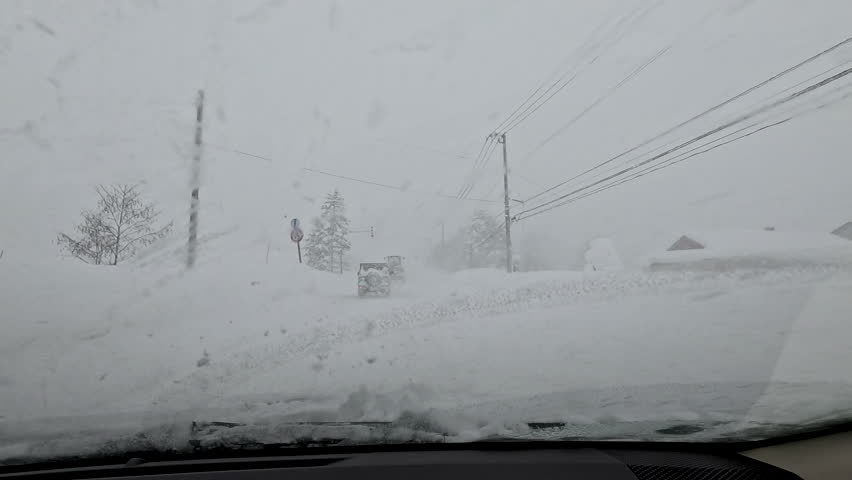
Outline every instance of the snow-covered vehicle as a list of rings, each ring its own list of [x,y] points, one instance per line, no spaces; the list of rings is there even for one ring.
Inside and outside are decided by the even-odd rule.
[[[358,294],[360,298],[369,295],[389,296],[391,291],[390,270],[388,263],[361,263],[358,272]]]
[[[392,281],[400,283],[405,281],[405,270],[402,262],[404,257],[396,255],[398,256],[389,256],[385,258],[389,267],[389,273]]]

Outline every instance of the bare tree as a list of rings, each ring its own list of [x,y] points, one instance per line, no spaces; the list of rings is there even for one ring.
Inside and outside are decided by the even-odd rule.
[[[96,211],[82,211],[82,222],[75,227],[77,234],[76,238],[61,232],[57,240],[61,247],[75,257],[87,263],[117,265],[120,261],[133,256],[139,248],[146,246],[163,237],[171,230],[173,222],[158,228],[154,226],[159,215],[153,204],[145,203],[136,187],[122,184],[109,186],[98,186],[96,190],[99,197]]]

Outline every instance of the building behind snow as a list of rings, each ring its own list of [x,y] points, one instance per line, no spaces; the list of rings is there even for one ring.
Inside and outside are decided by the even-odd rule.
[[[685,250],[704,249],[705,247],[699,242],[685,235],[683,235],[668,248],[667,251],[678,251]]]
[[[687,268],[707,269],[721,271],[739,268],[769,268],[782,265],[815,263],[832,265],[852,262],[852,243],[834,233],[781,231],[765,229],[760,230],[702,231],[692,231],[681,234],[666,250],[644,258],[643,265],[656,269]],[[848,226],[852,231],[852,221]]]
[[[843,238],[848,240],[852,240],[852,222],[847,222],[831,232],[832,234]]]

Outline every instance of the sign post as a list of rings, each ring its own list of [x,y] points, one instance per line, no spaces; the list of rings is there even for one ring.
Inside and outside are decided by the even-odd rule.
[[[291,230],[290,237],[293,242],[297,244],[297,249],[299,262],[301,265],[302,261],[300,243],[304,236],[304,234],[300,227],[300,223],[297,218],[293,218],[290,223],[291,225]]]

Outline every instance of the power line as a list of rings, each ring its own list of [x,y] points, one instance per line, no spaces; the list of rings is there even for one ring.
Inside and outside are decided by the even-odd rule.
[[[546,194],[621,158],[695,121],[726,106],[758,89],[763,87],[768,84],[837,49],[852,42],[852,36],[807,59],[769,78],[690,118],[668,129],[617,155],[578,174],[529,198],[526,201],[532,200]]]
[[[581,112],[570,120],[567,124],[562,127],[536,146],[523,157],[522,161],[526,161],[531,157],[539,150],[555,138],[563,134],[567,129],[586,115],[618,90],[637,76],[646,68],[670,50],[682,37],[691,33],[699,26],[705,23],[712,14],[707,14],[698,22],[694,25],[688,27],[665,47],[650,57],[627,76],[603,95]]]
[[[610,40],[605,37],[596,45],[590,45],[595,34],[609,21],[605,21],[594,30],[592,35],[577,51],[589,50],[579,55],[578,62],[556,80],[534,100],[530,104],[529,100],[537,94],[543,88],[544,84],[540,85],[512,114],[495,128],[492,132],[508,132],[517,127],[538,110],[552,98],[575,80],[585,68],[591,65],[606,53],[608,49],[622,40],[632,27],[660,4],[663,0],[658,0],[655,5],[650,6],[641,12],[642,6],[641,2],[633,11],[621,18],[613,27],[613,31],[607,32],[606,36],[616,35]],[[583,65],[579,65],[583,58],[596,52],[597,49],[597,53]],[[618,30],[622,25],[626,25],[619,34]],[[525,108],[521,109],[525,104],[529,104]]]
[[[610,88],[610,89],[582,111],[576,115],[568,122],[538,144],[524,156],[522,162],[527,160],[538,151],[557,137],[563,134],[569,128],[606,100],[623,86],[635,78],[645,69],[666,53],[671,49],[671,45],[665,47],[651,56],[633,70],[619,82]]]
[[[457,194],[457,198],[461,198],[463,194],[466,190],[470,182],[471,177],[476,169],[480,159],[483,153],[486,149],[489,143],[492,139],[490,135],[484,139],[481,147],[479,152],[475,157],[471,173],[459,189]]]
[[[410,149],[417,150],[429,153],[433,153],[449,157],[452,157],[465,160],[472,160],[475,158],[470,156],[430,147],[388,140],[379,140],[372,143],[378,144],[393,145],[401,147],[404,149]]]
[[[543,81],[539,85],[521,104],[519,104],[511,114],[497,125],[493,130],[495,132],[499,131],[504,126],[512,122],[515,116],[528,102],[534,98],[536,94],[542,90],[553,78],[558,76],[558,73],[561,67],[557,67],[556,71]],[[593,39],[603,28],[609,21],[609,16],[594,29],[589,37],[573,52],[561,63],[566,64],[568,60],[578,55],[582,58],[583,55],[579,55],[582,52],[591,44]],[[558,79],[555,83],[559,83]],[[568,73],[572,71],[570,69]]]
[[[398,185],[392,185],[374,181],[343,175],[306,167],[300,167],[300,170],[326,176],[364,184],[398,191],[431,195],[446,198],[461,200],[491,203],[499,203],[499,201],[480,198],[475,198],[469,197],[463,198],[459,198],[453,195],[439,193],[422,190],[409,189]],[[271,162],[276,161],[272,158],[236,149],[227,149],[216,147],[222,150]]]
[[[482,159],[478,168],[479,172],[475,172],[471,183],[468,190],[463,197],[469,195],[481,178],[482,172],[485,168],[488,163],[493,156],[498,144],[495,136],[488,150]]]
[[[765,98],[762,101],[751,104],[748,108],[755,108],[762,103],[779,97],[788,92],[792,91],[801,86],[836,70],[841,69],[848,65],[852,64],[852,59],[839,65],[827,69],[780,91]],[[654,152],[659,151],[684,140],[683,138],[677,140],[673,140],[651,150],[645,153],[646,155]],[[606,171],[611,173],[615,169],[627,164],[633,161],[638,160],[641,155],[637,155],[619,165],[611,167]]]
[[[817,105],[797,114],[791,114],[782,119],[758,128],[753,131],[737,136],[730,140],[707,147],[707,146],[760,125],[761,121],[750,124],[726,135],[707,142],[655,165],[649,165],[642,170],[620,180],[596,189],[574,198],[565,201],[561,203],[518,219],[516,221],[529,218],[539,214],[609,189],[671,166],[749,136],[788,122],[795,118],[826,107],[850,97],[852,93],[847,93],[839,98]]]
[[[682,157],[677,160],[666,164],[651,165],[647,168],[618,181],[600,187],[577,197],[571,198],[557,204],[548,207],[525,216],[516,218],[515,221],[525,220],[546,212],[566,205],[607,190],[636,179],[702,154],[706,153],[717,148],[724,146],[767,129],[775,127],[790,121],[793,117],[789,117],[769,124],[755,130],[697,152],[687,155],[686,153],[693,152],[717,141],[715,140],[695,148],[675,158]],[[754,125],[738,130],[739,132]]]
[[[574,80],[582,70],[577,70],[592,64],[611,47],[621,41],[636,24],[649,13],[660,5],[663,0],[658,0],[655,4],[644,9],[641,3],[615,23],[601,39],[595,42],[595,38],[602,31],[606,30],[606,26],[609,22],[609,18],[597,26],[590,36],[571,56],[578,57],[575,65],[552,82],[548,88],[542,91],[548,80],[539,85],[511,114],[498,125],[486,139],[475,160],[473,169],[468,179],[462,186],[457,194],[457,198],[464,198],[473,190],[479,178],[478,170],[486,165],[496,147],[495,133],[506,125],[506,131],[514,128],[524,121],[554,96]],[[587,61],[585,65],[580,65],[584,58],[598,53]],[[493,142],[489,147],[489,139]]]
[[[548,96],[540,103],[527,113],[514,122],[506,126],[503,130],[505,132],[509,132],[519,125],[537,111],[553,97],[574,81],[579,74],[580,73],[576,73]],[[525,111],[529,110],[532,105],[525,110]]]
[[[717,127],[694,138],[654,156],[635,165],[624,169],[614,174],[544,203],[526,210],[521,213],[526,213],[537,210],[547,205],[554,203],[574,194],[587,189],[621,175],[651,162],[659,159],[667,155],[711,136],[739,123],[750,119],[758,115],[797,98],[819,88],[844,77],[852,72],[852,67],[810,86],[769,104],[754,110],[731,121]]]
[[[525,220],[559,207],[575,202],[579,200],[674,165],[763,131],[786,123],[798,117],[846,99],[852,97],[852,93],[846,93],[845,95],[810,108],[798,113],[794,113],[766,125],[760,126],[763,121],[755,122],[716,139],[711,140],[705,143],[657,164],[647,165],[644,169],[606,185],[601,186],[574,198],[566,198],[612,179],[616,179],[622,174],[647,164],[649,160],[624,170],[616,174],[574,191],[561,197],[520,213],[513,217],[513,221]],[[719,142],[738,133],[741,134],[723,142]],[[755,127],[759,127],[750,132],[741,133]],[[850,73],[852,68],[845,72]]]
[[[382,187],[399,191],[432,195],[439,197],[460,200],[493,203],[499,203],[499,201],[480,198],[467,197],[463,198],[458,198],[453,195],[439,193],[422,190],[409,189],[404,187],[391,185],[352,177],[346,176],[309,168],[303,168],[303,170],[310,172],[332,177],[370,185]]]
[[[734,142],[738,140],[785,123],[804,115],[821,109],[844,100],[852,96],[852,91],[839,97],[817,105],[808,108],[800,112],[787,114],[781,120],[777,120],[763,126],[759,125],[765,121],[758,121],[734,131],[726,135],[705,143],[703,145],[693,148],[655,165],[649,165],[644,169],[632,175],[626,179],[618,182],[620,184],[629,179],[640,177],[653,172],[681,162],[714,149]],[[758,128],[750,132],[737,136],[733,139],[722,142],[705,149],[695,154],[691,154],[709,145],[718,142],[734,135],[753,128],[758,126]],[[841,88],[831,92],[832,94],[843,89]]]
[[[492,156],[498,143],[495,136],[489,136],[486,142],[488,145],[487,149],[484,155],[481,155],[475,163],[472,172],[469,174],[467,182],[459,192],[458,198],[467,198],[479,180],[480,176],[479,170],[483,169]]]
[[[557,81],[534,102],[526,108],[519,118],[517,118],[503,128],[505,132],[509,132],[518,126],[538,110],[552,98],[570,84],[582,73],[582,69],[591,65],[599,58],[610,48],[626,36],[626,30],[602,47],[600,52],[589,60],[582,67],[578,66],[568,72],[560,78],[560,81],[566,78],[570,73],[575,72],[572,76],[536,106],[532,108],[534,104],[538,102],[549,91],[556,86],[559,82]],[[641,3],[635,10],[620,20],[615,26],[617,27],[626,22],[632,21],[636,22],[652,10],[656,5],[652,6],[636,19],[632,19],[637,13],[641,7]],[[657,5],[661,2],[657,1]]]

